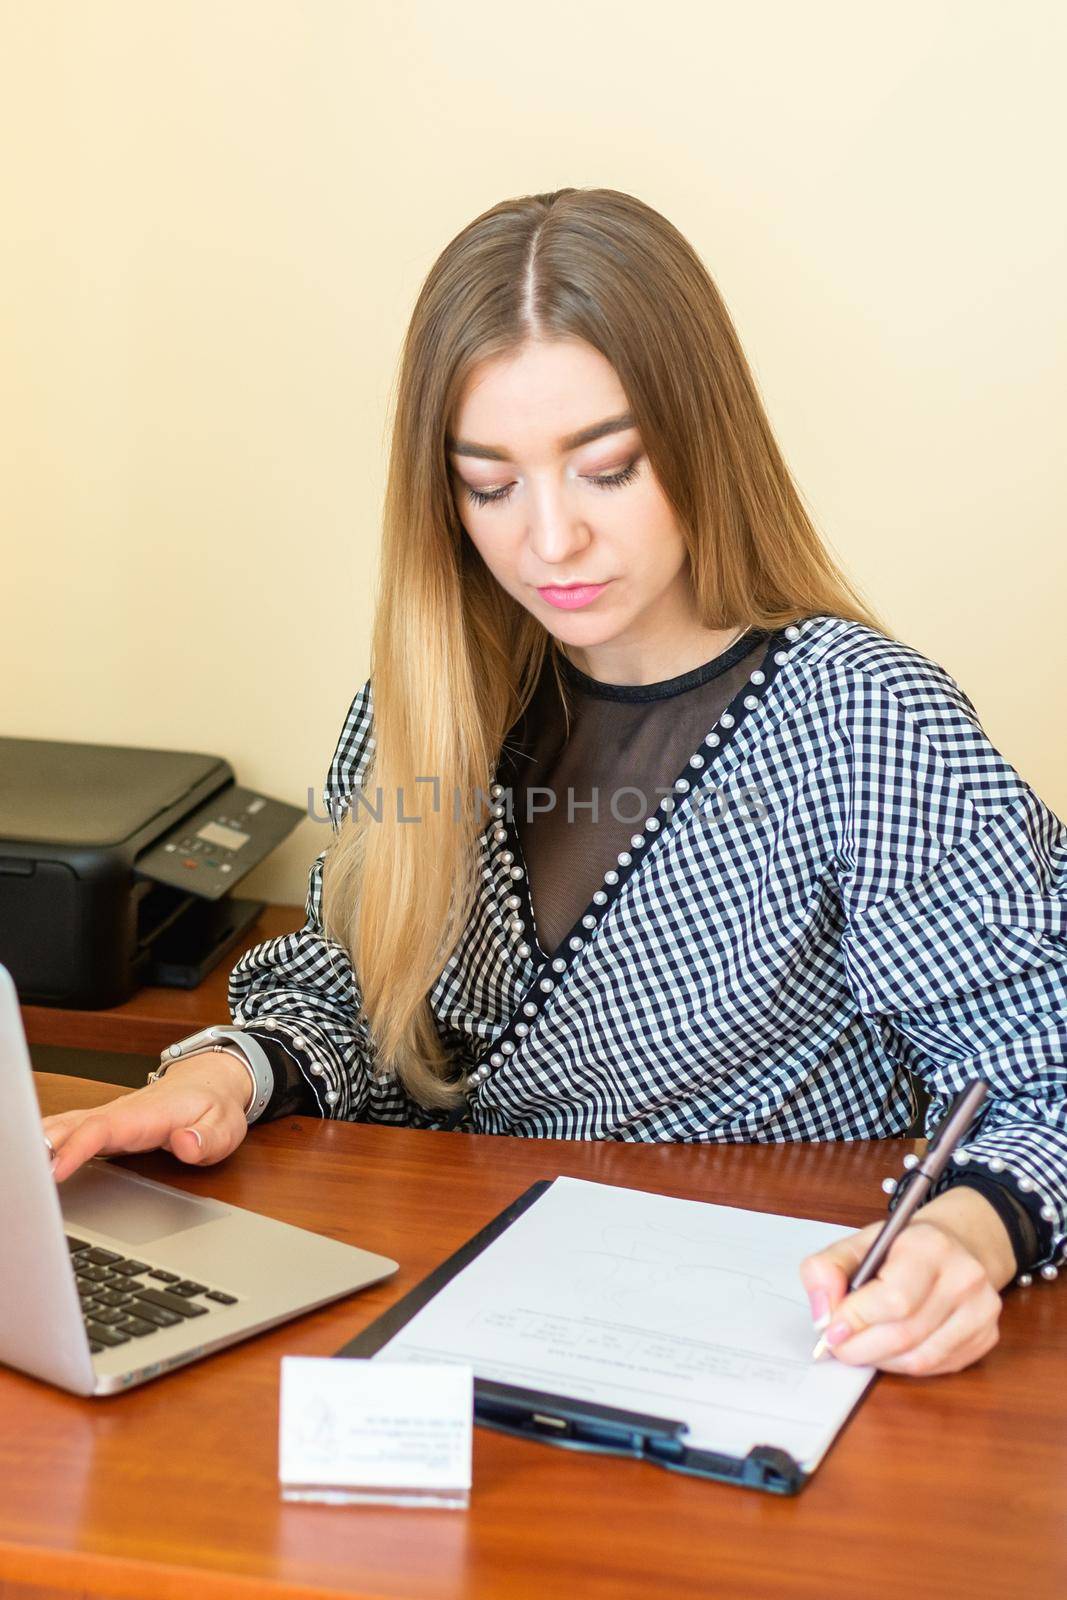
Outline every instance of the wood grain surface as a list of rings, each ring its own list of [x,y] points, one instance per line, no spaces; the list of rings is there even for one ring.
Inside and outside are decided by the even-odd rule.
[[[475,1429],[473,1500],[468,1511],[285,1505],[277,1487],[278,1363],[284,1353],[330,1355],[534,1180],[562,1173],[671,1194],[861,1226],[885,1214],[880,1179],[897,1172],[912,1141],[737,1146],[634,1145],[462,1135],[288,1118],[255,1128],[239,1152],[216,1168],[186,1168],[165,1153],[122,1159],[132,1170],[390,1255],[402,1264],[394,1279],[122,1395],[87,1401],[0,1368],[0,1579],[78,1594],[208,1600],[230,1596],[502,1597],[512,1600],[664,1600],[709,1595],[757,1600],[869,1600],[906,1595],[974,1600],[1060,1600],[1067,1591],[1067,1306],[1063,1280],[1007,1292],[998,1346],[959,1374],[922,1379],[880,1374],[806,1489],[794,1500],[678,1476],[647,1464],[572,1453]],[[98,1083],[38,1076],[44,1111],[97,1103],[112,1092]]]

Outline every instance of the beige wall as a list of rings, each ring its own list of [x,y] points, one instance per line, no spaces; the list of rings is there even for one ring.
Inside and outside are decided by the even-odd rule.
[[[199,749],[228,755],[242,780],[300,804],[321,783],[347,704],[366,673],[390,384],[410,305],[431,259],[464,222],[503,196],[571,184],[623,187],[664,211],[699,248],[732,309],[788,459],[825,535],[898,634],[945,664],[972,696],[994,741],[1060,815],[1067,814],[1067,750],[1062,731],[1067,575],[1064,528],[1064,75],[1067,9],[1057,0],[744,3],[433,0],[0,0],[0,469],[3,553],[0,727],[17,734]],[[299,903],[324,829],[309,822],[247,883],[250,891]]]

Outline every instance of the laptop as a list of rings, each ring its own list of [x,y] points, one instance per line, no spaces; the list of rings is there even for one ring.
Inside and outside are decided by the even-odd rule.
[[[82,1396],[116,1394],[387,1277],[399,1270],[395,1261],[216,1200],[193,1196],[95,1157],[59,1185],[52,1176],[15,984],[7,968],[0,964],[0,1262],[0,1362]]]

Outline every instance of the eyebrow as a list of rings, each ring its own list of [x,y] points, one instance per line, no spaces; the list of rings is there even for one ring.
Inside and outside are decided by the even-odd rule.
[[[568,451],[612,433],[635,427],[633,414],[627,412],[590,425],[560,439],[559,444],[561,450]],[[508,453],[500,448],[457,439],[446,433],[446,448],[453,454],[497,461],[507,461],[511,459]]]

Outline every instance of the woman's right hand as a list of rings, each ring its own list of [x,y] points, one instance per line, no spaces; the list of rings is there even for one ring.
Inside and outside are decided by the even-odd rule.
[[[212,1164],[225,1158],[241,1144],[249,1128],[244,1115],[251,1088],[248,1071],[233,1055],[216,1051],[197,1051],[170,1067],[162,1080],[90,1109],[73,1110],[42,1118],[42,1129],[54,1147],[52,1173],[61,1182],[94,1156],[164,1148],[186,1164]]]

